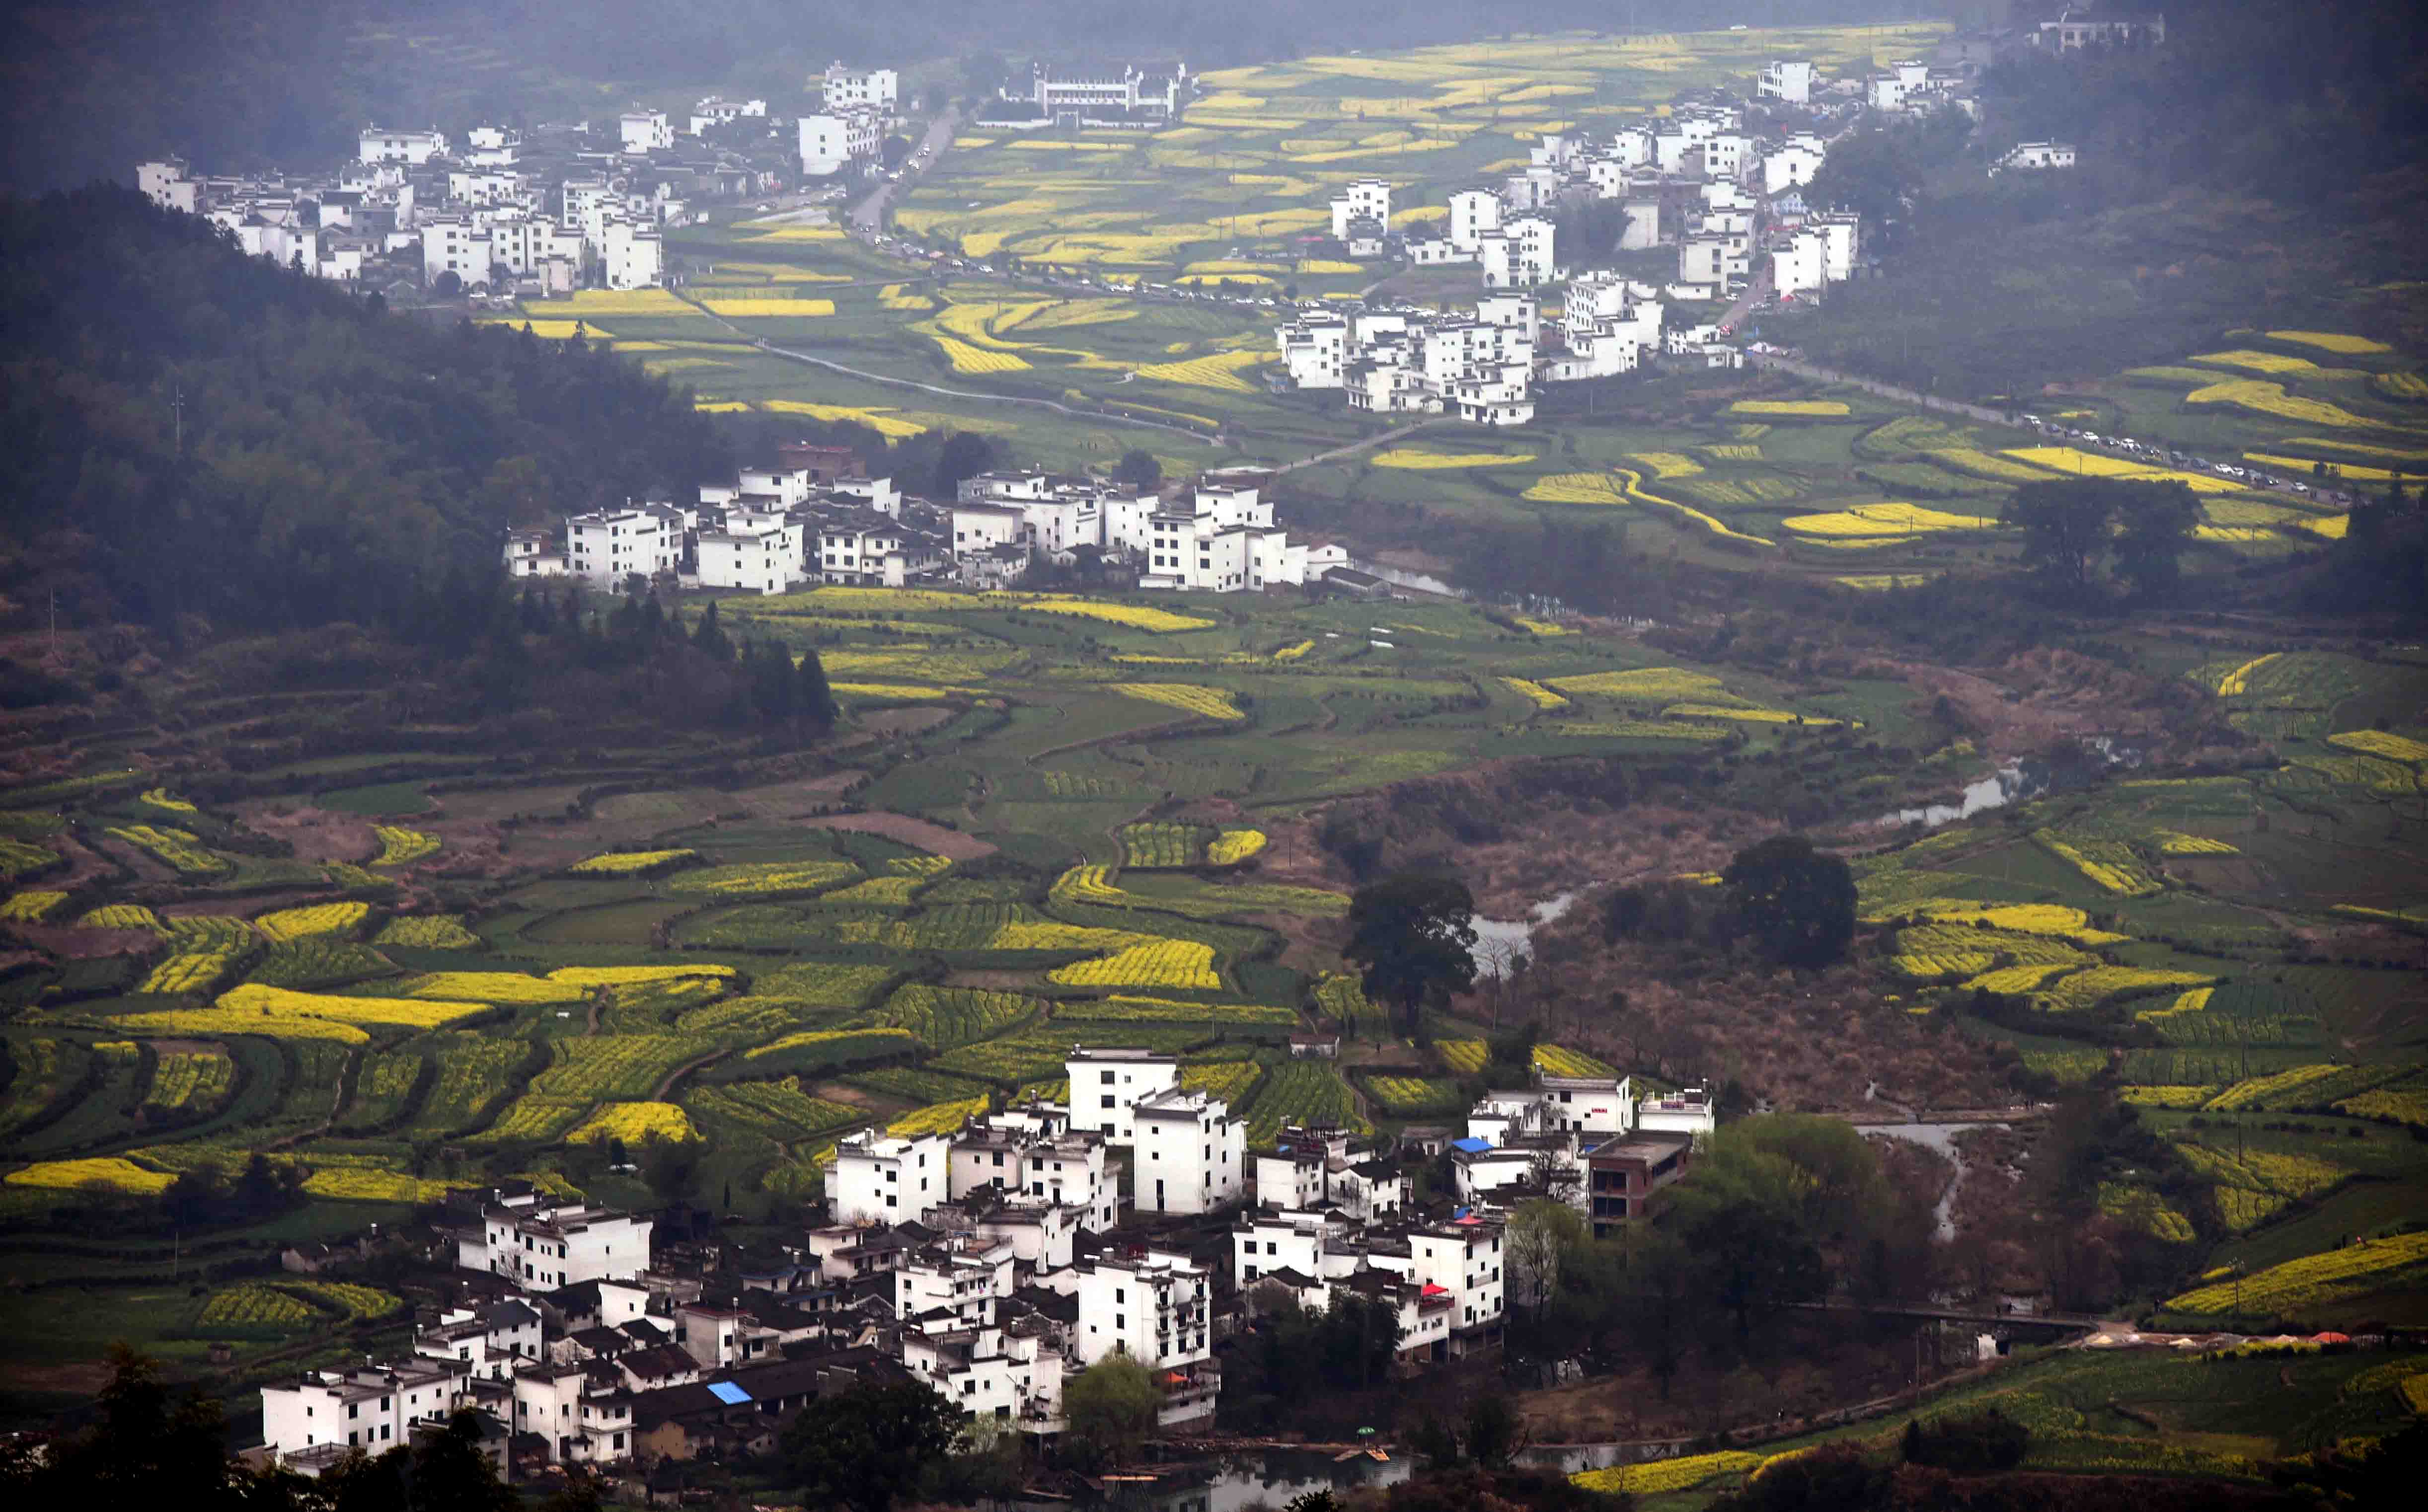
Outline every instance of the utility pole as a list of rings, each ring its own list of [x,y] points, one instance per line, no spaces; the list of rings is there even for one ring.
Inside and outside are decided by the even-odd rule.
[[[182,459],[182,414],[183,404],[181,386],[172,386],[172,408],[175,455]]]

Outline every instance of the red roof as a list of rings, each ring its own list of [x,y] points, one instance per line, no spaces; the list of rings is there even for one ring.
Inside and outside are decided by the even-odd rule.
[[[1439,1286],[1428,1283],[1422,1287],[1421,1295],[1429,1296],[1448,1294],[1447,1290]]]

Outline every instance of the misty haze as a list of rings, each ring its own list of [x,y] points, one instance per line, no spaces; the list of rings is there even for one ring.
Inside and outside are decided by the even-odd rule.
[[[2428,1455],[2428,11],[2378,0],[998,0],[994,3],[53,0],[0,27],[0,1492],[13,1507],[383,1512],[678,1506],[862,1512],[2295,1512],[2410,1504]]]

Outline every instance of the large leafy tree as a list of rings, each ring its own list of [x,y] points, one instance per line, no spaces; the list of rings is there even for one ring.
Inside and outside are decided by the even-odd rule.
[[[1754,937],[1766,956],[1780,964],[1814,969],[1841,960],[1853,935],[1857,894],[1850,869],[1842,859],[1818,852],[1803,836],[1778,836],[1739,852],[1722,876],[1731,905],[1742,927]]]
[[[2061,602],[2086,603],[2095,596],[2102,567],[2113,557],[2113,575],[2128,583],[2137,599],[2146,601],[2163,598],[2177,581],[2179,559],[2202,516],[2198,501],[2186,485],[2174,480],[2155,483],[2085,477],[2028,484],[2019,487],[2001,512],[2001,522],[2023,532],[2022,562],[2047,596]]]
[[[1343,958],[1361,966],[1363,990],[1370,1000],[1388,1006],[1403,1032],[1415,1032],[1425,1006],[1442,1004],[1451,993],[1471,987],[1476,972],[1473,896],[1467,887],[1452,878],[1403,873],[1361,889],[1353,896],[1349,916],[1351,938],[1343,949]]]
[[[785,1430],[781,1445],[795,1480],[812,1505],[838,1504],[854,1512],[890,1512],[896,1501],[910,1495],[930,1467],[943,1462],[955,1442],[960,1414],[931,1389],[917,1380],[885,1385],[863,1385],[813,1403]]]
[[[1163,1392],[1152,1371],[1124,1353],[1104,1357],[1064,1383],[1063,1406],[1071,1436],[1099,1463],[1118,1463],[1136,1452],[1156,1428]]]

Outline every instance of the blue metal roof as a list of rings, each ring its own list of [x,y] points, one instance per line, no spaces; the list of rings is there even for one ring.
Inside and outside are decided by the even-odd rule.
[[[1471,1153],[1485,1150],[1492,1147],[1488,1141],[1479,1138],[1469,1137],[1452,1142],[1452,1147],[1458,1150]]]
[[[721,1402],[727,1405],[741,1405],[751,1401],[749,1393],[740,1386],[730,1382],[708,1382],[708,1389]]]

